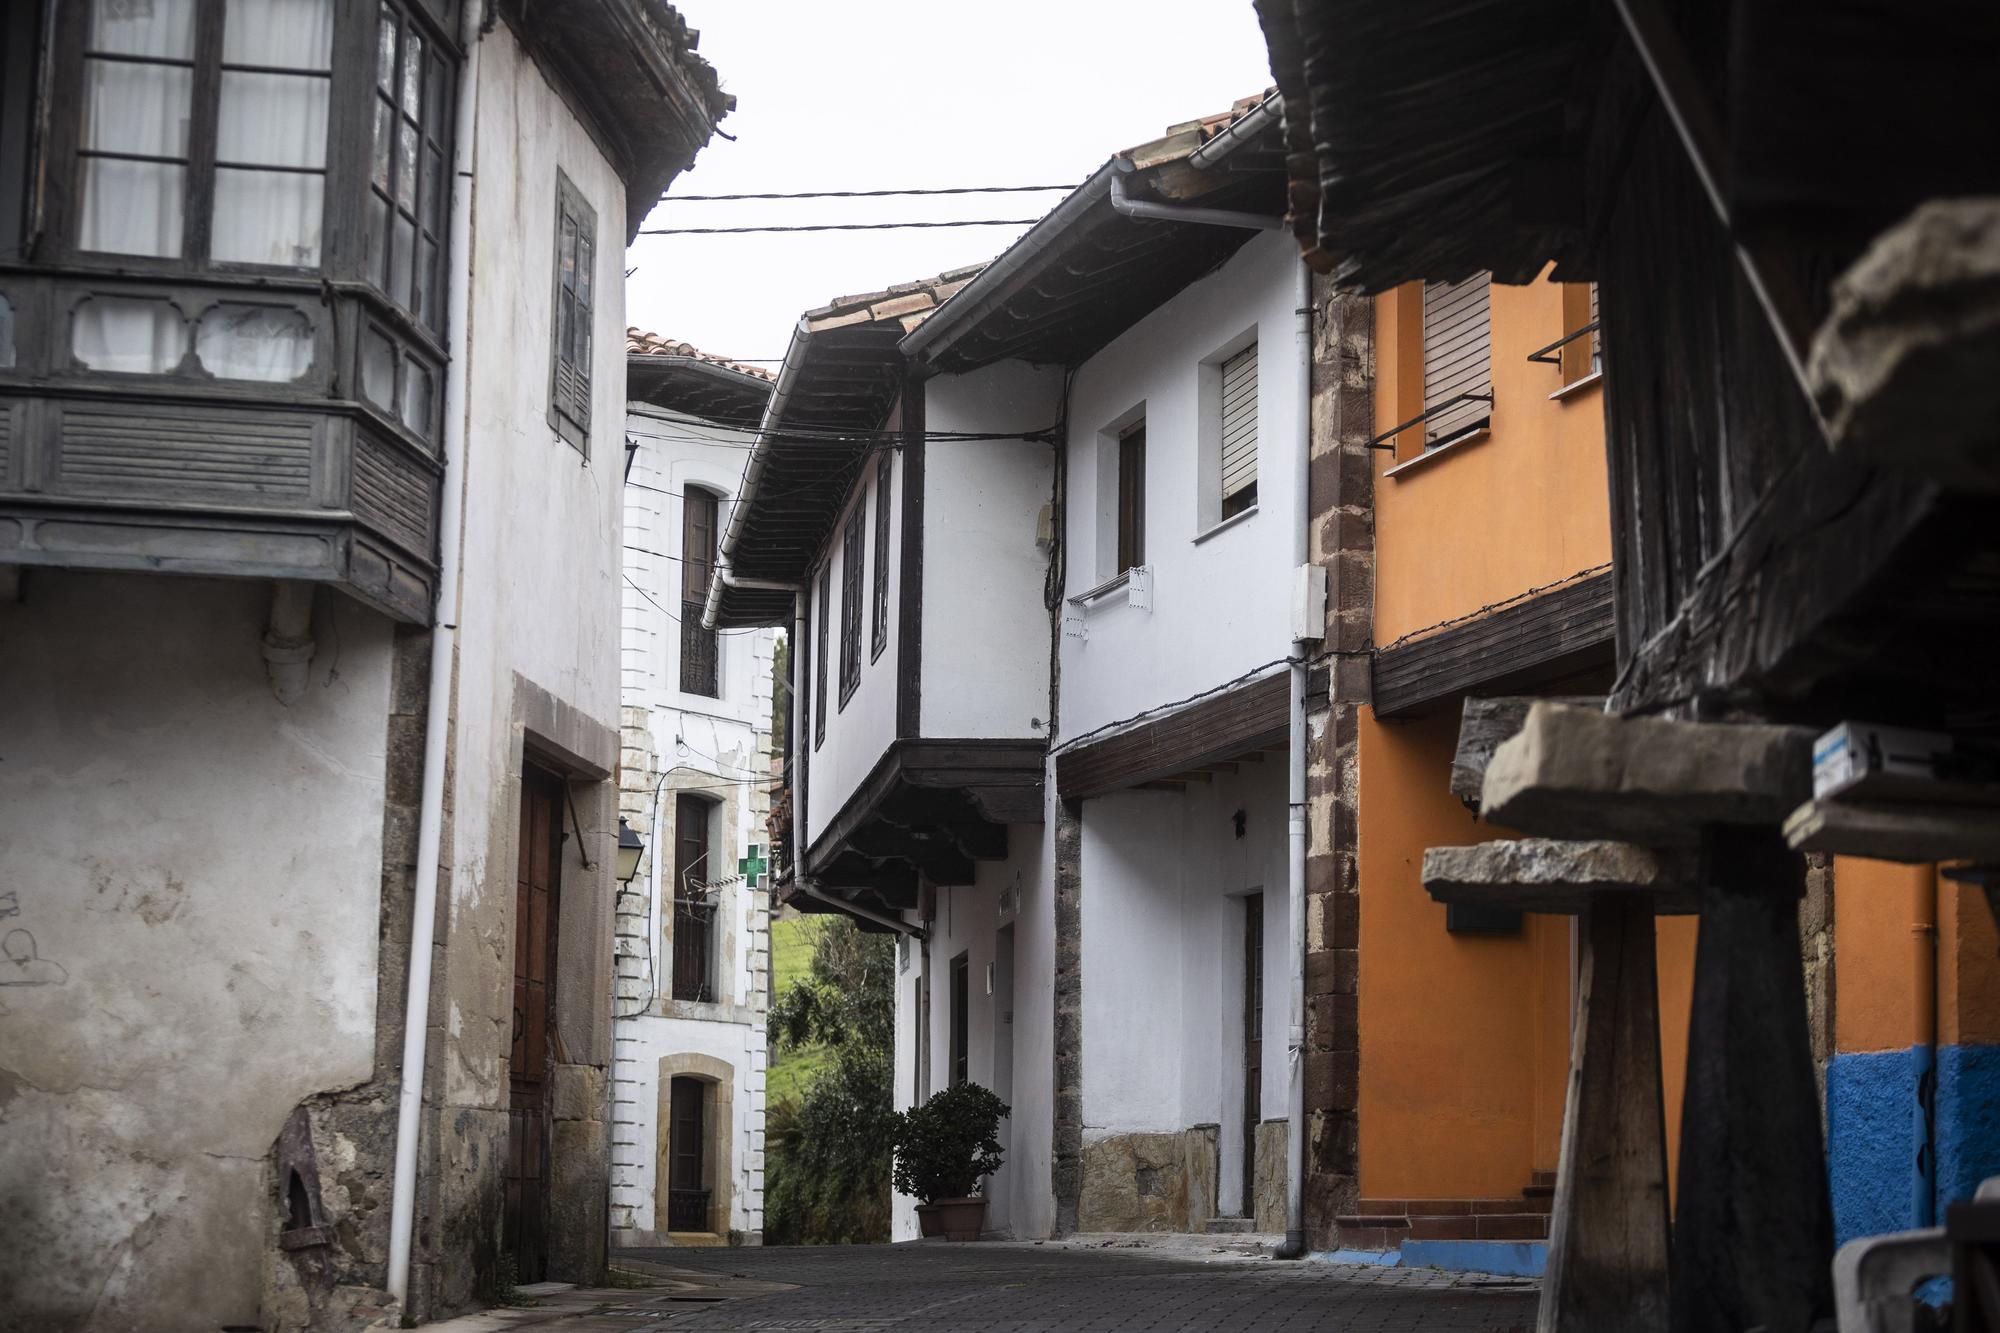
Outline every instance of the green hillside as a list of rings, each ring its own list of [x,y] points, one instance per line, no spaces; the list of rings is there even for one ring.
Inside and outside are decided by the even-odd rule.
[[[795,916],[773,921],[771,926],[772,994],[773,1002],[791,986],[808,974],[818,922],[811,917]],[[824,1048],[808,1047],[802,1050],[779,1050],[767,1073],[767,1105],[774,1105],[781,1100],[796,1100],[804,1088],[828,1061]]]

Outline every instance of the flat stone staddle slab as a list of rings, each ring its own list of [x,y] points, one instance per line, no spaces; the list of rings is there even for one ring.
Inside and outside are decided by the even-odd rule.
[[[1423,863],[1423,883],[1433,898],[1441,902],[1501,906],[1548,914],[1577,914],[1602,894],[1628,899],[1643,894],[1655,912],[1685,914],[1698,912],[1697,856],[1686,849],[1652,849],[1614,841],[1567,841],[1531,838],[1497,841],[1471,846],[1427,849]]]
[[[1777,825],[1811,794],[1811,731],[1763,725],[1698,723],[1613,715],[1572,705],[1537,702],[1518,733],[1497,748],[1485,775],[1481,816],[1496,824],[1529,834],[1570,839],[1610,839],[1656,846],[1696,844],[1703,825]]]
[[[1787,844],[1796,851],[1823,852],[1914,864],[1946,860],[2000,862],[2000,810],[1989,807],[1952,807],[1824,802],[1803,803],[1784,822]]]

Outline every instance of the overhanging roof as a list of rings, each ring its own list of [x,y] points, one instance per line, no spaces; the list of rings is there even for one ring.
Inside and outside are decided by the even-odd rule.
[[[627,362],[627,401],[647,404],[719,424],[749,429],[758,425],[773,388],[773,377],[766,371],[707,354],[692,346],[628,327],[626,340]]]
[[[808,313],[797,326],[759,428],[738,502],[732,508],[705,614],[717,626],[735,628],[789,623],[793,613],[793,589],[808,575],[866,458],[894,438],[883,427],[903,387],[899,339],[963,285],[977,269],[968,267],[872,293],[846,297]]]
[[[903,351],[926,372],[963,372],[1008,359],[1075,366],[1097,352],[1135,322],[1229,258],[1257,233],[1250,228],[1130,216],[1115,206],[1114,191],[1146,203],[1277,218],[1285,212],[1285,171],[1279,98],[1272,93],[1239,100],[1229,111],[1174,127],[1162,138],[1120,152],[990,265],[944,308],[903,339]]]

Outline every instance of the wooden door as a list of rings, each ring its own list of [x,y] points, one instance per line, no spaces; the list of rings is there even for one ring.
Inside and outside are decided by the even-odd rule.
[[[503,1247],[514,1257],[516,1282],[545,1281],[547,1264],[548,1117],[561,838],[562,781],[531,766],[522,777],[516,902],[512,1048],[510,1053],[509,1152],[505,1176]]]
[[[711,1230],[709,1219],[710,1190],[705,1182],[704,1083],[693,1077],[673,1077],[670,1086],[668,1163],[669,1231],[702,1232]]]
[[[1242,1214],[1247,1217],[1255,1216],[1256,1140],[1262,1111],[1261,1094],[1263,1068],[1262,1047],[1264,976],[1263,959],[1263,894],[1250,894],[1245,899],[1244,974],[1244,1074],[1242,1124]]]

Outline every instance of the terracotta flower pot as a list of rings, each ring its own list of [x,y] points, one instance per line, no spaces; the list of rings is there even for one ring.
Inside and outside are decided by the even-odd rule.
[[[941,1236],[950,1241],[977,1241],[981,1233],[988,1202],[984,1197],[944,1199],[916,1206],[921,1237],[930,1238]]]

